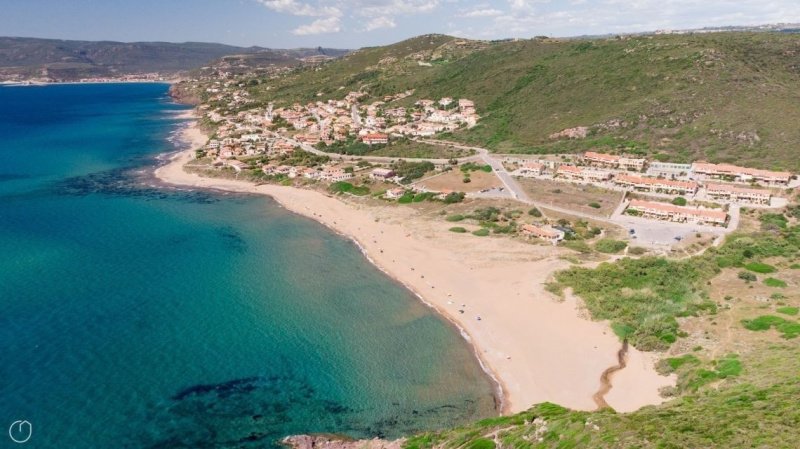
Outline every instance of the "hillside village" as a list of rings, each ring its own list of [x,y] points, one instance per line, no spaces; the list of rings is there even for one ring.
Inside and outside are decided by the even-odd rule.
[[[545,217],[512,220],[515,234],[534,237],[555,244],[576,236],[575,227],[588,220],[602,230],[623,229],[625,239],[663,250],[693,233],[709,234],[719,242],[721,237],[737,229],[741,208],[781,208],[787,204],[788,190],[797,187],[797,176],[787,171],[764,170],[730,164],[716,164],[700,161],[681,163],[605,147],[576,153],[558,153],[542,155],[508,154],[451,140],[449,136],[480,125],[482,119],[474,99],[452,97],[424,98],[413,88],[376,97],[365,86],[334,96],[316,93],[328,99],[306,102],[266,101],[263,93],[256,98],[253,92],[254,79],[221,65],[189,82],[201,93],[201,122],[214,133],[206,145],[197,151],[196,168],[226,176],[247,177],[262,182],[279,182],[325,189],[356,196],[370,196],[403,203],[411,201],[471,199],[492,201],[509,200],[571,217],[558,223]],[[550,192],[558,192],[564,182],[576,186],[579,197],[588,198],[583,205],[542,199]],[[588,140],[591,129],[580,126],[549,134],[549,140]],[[265,77],[268,82],[279,82],[286,76],[299,76],[297,70],[279,66]],[[367,68],[390,67],[402,58],[386,55]],[[425,156],[403,153],[410,148],[425,148]],[[594,189],[594,196],[581,193]],[[314,70],[327,70],[325,64]]]

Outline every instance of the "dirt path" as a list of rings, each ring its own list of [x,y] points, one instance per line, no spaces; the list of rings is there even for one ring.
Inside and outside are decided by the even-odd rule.
[[[611,381],[613,374],[625,368],[627,363],[628,341],[624,340],[621,347],[617,353],[618,364],[608,368],[602,373],[600,379],[601,385],[598,391],[592,397],[594,401],[597,405],[598,409],[611,408],[605,399],[605,395],[614,387]]]

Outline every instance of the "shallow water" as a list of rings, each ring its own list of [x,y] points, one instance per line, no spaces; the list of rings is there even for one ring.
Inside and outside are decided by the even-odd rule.
[[[393,437],[412,431],[446,426],[493,415],[492,386],[458,332],[365,260],[354,244],[314,222],[290,214],[267,198],[155,187],[139,173],[153,164],[153,156],[172,149],[167,139],[180,123],[173,113],[185,109],[168,101],[165,84],[122,84],[0,88],[0,348],[0,425],[24,418],[34,423],[34,436],[24,447],[96,448],[269,447],[281,436],[295,433],[324,432]]]

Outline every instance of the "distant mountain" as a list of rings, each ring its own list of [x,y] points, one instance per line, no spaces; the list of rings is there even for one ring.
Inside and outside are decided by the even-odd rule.
[[[89,77],[97,77],[156,72],[164,74],[173,74],[198,68],[229,55],[245,55],[274,64],[292,66],[312,57],[335,57],[347,53],[347,50],[325,49],[320,48],[312,49],[277,50],[259,47],[240,47],[220,44],[191,42],[183,43],[153,42],[137,42],[129,43],[106,41],[77,41],[30,38],[0,37],[0,79],[27,78],[41,78],[62,81],[74,80]]]

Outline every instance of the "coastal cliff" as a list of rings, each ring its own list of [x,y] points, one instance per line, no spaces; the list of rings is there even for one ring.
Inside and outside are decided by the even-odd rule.
[[[178,103],[195,106],[201,104],[202,100],[196,91],[190,88],[189,84],[184,82],[177,82],[179,83],[172,84],[169,89],[169,94],[171,98]]]

